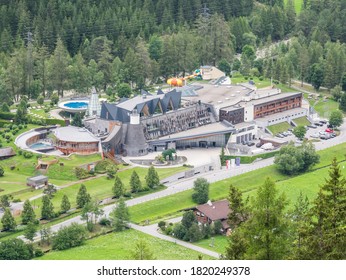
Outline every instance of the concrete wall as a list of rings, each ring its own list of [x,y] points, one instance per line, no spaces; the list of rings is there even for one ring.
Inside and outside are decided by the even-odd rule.
[[[184,179],[193,177],[193,176],[215,170],[215,168],[214,164],[208,164],[206,165],[205,165],[198,167],[182,172],[176,174],[172,176],[165,178],[160,181],[162,184],[166,184],[176,182]]]

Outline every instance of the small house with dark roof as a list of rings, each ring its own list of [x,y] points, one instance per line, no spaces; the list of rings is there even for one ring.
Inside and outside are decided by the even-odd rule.
[[[211,225],[217,221],[220,221],[222,225],[222,229],[223,233],[227,233],[227,232],[230,228],[230,227],[227,222],[228,216],[230,212],[228,200],[224,199],[226,200],[222,200],[213,202],[209,201],[205,204],[199,205],[195,207],[194,212],[198,222],[202,224],[207,224],[207,223]]]
[[[16,155],[16,154],[12,148],[13,147],[7,147],[3,148],[0,148],[0,160],[3,160]]]

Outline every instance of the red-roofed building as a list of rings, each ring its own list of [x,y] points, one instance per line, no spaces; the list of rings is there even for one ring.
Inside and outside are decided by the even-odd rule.
[[[230,228],[230,227],[227,222],[228,215],[230,211],[229,207],[229,203],[227,199],[213,202],[208,201],[206,204],[199,205],[194,209],[194,213],[199,223],[204,224],[208,224],[206,223],[212,224],[217,221],[220,221],[222,225],[222,229],[224,233],[228,233],[227,232]]]

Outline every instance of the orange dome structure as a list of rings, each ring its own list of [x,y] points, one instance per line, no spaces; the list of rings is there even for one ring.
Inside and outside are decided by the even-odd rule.
[[[171,78],[167,80],[167,84],[171,85],[172,86],[180,87],[183,86],[183,82],[182,79],[176,78]]]

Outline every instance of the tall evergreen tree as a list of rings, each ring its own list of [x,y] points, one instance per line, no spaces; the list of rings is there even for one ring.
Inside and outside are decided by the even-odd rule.
[[[65,193],[62,198],[60,209],[61,213],[65,213],[70,210],[71,206],[68,196]]]
[[[124,193],[124,186],[121,180],[117,175],[115,178],[115,180],[114,185],[112,190],[113,192],[113,194],[116,198],[120,198]]]
[[[86,204],[91,201],[91,197],[89,193],[88,193],[85,185],[83,184],[81,184],[81,186],[78,192],[76,201],[77,203],[77,208],[83,208],[85,205]]]
[[[53,218],[54,218],[55,214],[54,211],[54,207],[50,199],[47,195],[44,195],[42,198],[42,199],[41,218],[44,219],[49,220]]]
[[[124,199],[120,197],[119,201],[116,206],[112,211],[110,214],[111,220],[112,218],[113,226],[115,231],[121,231],[125,230],[130,219],[130,217],[129,212]]]
[[[9,208],[6,208],[4,213],[1,219],[2,227],[4,231],[11,231],[15,230],[16,226],[16,223]]]
[[[346,179],[342,175],[341,170],[337,163],[336,158],[334,158],[329,171],[329,177],[321,187],[311,209],[310,215],[310,224],[304,233],[304,237],[302,242],[301,259],[346,259],[346,251],[343,249],[346,248],[346,222],[345,218],[346,214]]]
[[[28,224],[30,222],[34,222],[36,219],[36,215],[32,206],[29,200],[24,201],[23,210],[21,214],[22,223],[24,224]]]
[[[142,189],[141,181],[140,180],[138,175],[136,171],[134,170],[131,175],[130,182],[131,192],[136,193],[141,191]]]
[[[264,183],[258,188],[256,196],[251,202],[251,213],[249,219],[239,227],[236,230],[236,237],[230,242],[227,250],[230,257],[238,256],[247,259],[263,259],[267,260],[282,259],[287,255],[290,247],[289,227],[289,223],[284,210],[288,203],[284,194],[279,195],[274,182],[267,178]]]
[[[160,183],[159,177],[157,172],[154,167],[155,166],[151,166],[148,170],[147,176],[145,177],[146,181],[146,185],[151,189],[157,187]]]

